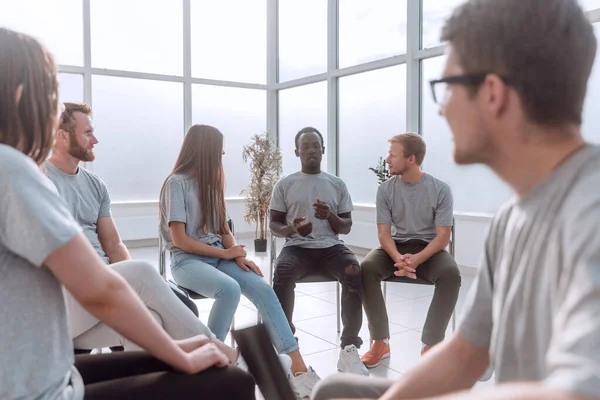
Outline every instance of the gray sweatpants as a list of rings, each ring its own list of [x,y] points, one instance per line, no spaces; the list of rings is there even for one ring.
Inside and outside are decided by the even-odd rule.
[[[395,381],[381,378],[375,378],[344,373],[332,375],[320,381],[316,386],[312,393],[311,400],[352,399],[376,399],[382,396],[392,385]]]
[[[176,296],[151,264],[142,261],[130,260],[109,265],[112,269],[124,278],[138,295],[157,321],[173,339],[184,339],[200,334],[206,335],[214,340],[215,336],[210,331]],[[123,346],[126,351],[133,350],[142,350],[139,346],[125,338],[90,314],[73,298],[65,288],[65,299],[67,306],[70,327],[75,349],[90,349],[117,346]]]

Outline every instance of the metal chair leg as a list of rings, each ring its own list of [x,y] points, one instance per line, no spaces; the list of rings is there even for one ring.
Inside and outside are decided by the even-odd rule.
[[[337,329],[338,335],[341,331],[341,327],[340,329],[341,324],[340,319],[341,321],[341,308],[340,301],[341,303],[340,288],[341,284],[337,282],[336,289],[336,297],[337,299],[336,303],[337,307],[337,311],[336,316],[337,316],[336,320],[337,324]]]

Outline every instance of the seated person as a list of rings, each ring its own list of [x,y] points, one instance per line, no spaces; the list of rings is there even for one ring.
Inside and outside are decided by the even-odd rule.
[[[314,128],[308,127],[299,131],[295,138],[296,156],[300,158],[302,170],[281,179],[275,184],[270,206],[270,229],[274,235],[286,238],[285,244],[277,258],[273,281],[273,288],[285,312],[290,326],[295,330],[292,320],[295,296],[295,281],[314,272],[325,272],[339,281],[342,286],[342,318],[344,325],[341,337],[341,349],[338,362],[339,371],[369,375],[356,350],[363,344],[359,334],[362,323],[362,285],[360,267],[355,255],[343,243],[337,235],[349,233],[352,225],[351,213],[353,204],[345,184],[340,178],[321,171],[321,162],[324,151],[322,134]]]
[[[435,284],[435,290],[422,334],[422,354],[444,339],[446,329],[455,307],[461,283],[461,277],[455,260],[445,249],[449,243],[453,221],[453,201],[450,187],[440,180],[424,172],[420,168],[426,153],[426,145],[420,135],[407,133],[392,137],[387,161],[392,177],[379,186],[376,198],[377,228],[380,247],[370,251],[361,264],[363,277],[364,305],[373,345],[361,359],[368,368],[376,367],[382,359],[390,356],[388,316],[380,282],[394,275],[422,279]]]
[[[434,79],[440,112],[451,127],[454,163],[461,165],[483,164],[512,189],[514,195],[500,207],[487,229],[480,265],[463,308],[463,316],[457,332],[429,352],[397,381],[386,380],[348,379],[343,373],[322,381],[313,394],[313,400],[339,399],[522,400],[600,400],[600,181],[600,146],[586,142],[582,122],[583,107],[597,48],[595,29],[576,0],[498,1],[469,0],[454,11],[442,30],[447,56],[441,79]],[[488,365],[494,365],[496,384],[473,387]],[[559,83],[549,94],[547,82]]]
[[[102,180],[94,174],[79,165],[80,161],[93,161],[95,157],[93,146],[98,143],[93,130],[90,107],[86,104],[66,103],[62,112],[52,155],[44,165],[44,170],[57,189],[69,210],[98,254],[112,269],[123,277],[140,297],[153,316],[174,339],[185,339],[199,334],[203,334],[214,339],[214,335],[179,301],[152,265],[142,261],[133,261],[126,247],[121,241],[110,211],[111,204],[108,189]],[[114,349],[121,346],[126,350],[140,350],[139,346],[119,334],[84,310],[67,291],[65,296],[69,313],[69,321],[75,349],[87,349],[107,347]],[[219,346],[235,361],[238,352],[219,342]]]
[[[43,399],[84,400],[138,398],[150,399],[187,398],[193,392],[204,398],[255,399],[255,384],[250,374],[229,365],[230,359],[207,337],[203,335],[176,341],[158,324],[144,304],[123,278],[105,264],[95,251],[52,184],[39,168],[49,155],[54,140],[58,111],[58,92],[57,69],[52,56],[34,38],[0,27],[0,71],[0,217],[0,399]],[[147,352],[116,353],[100,356],[92,355],[74,356],[62,285],[87,312]]]
[[[290,381],[299,398],[309,397],[316,382],[320,379],[311,367],[306,367],[282,309],[271,287],[264,279],[260,268],[246,257],[244,246],[237,244],[227,222],[224,192],[225,180],[222,161],[223,152],[223,134],[215,127],[204,125],[193,125],[187,133],[173,171],[166,179],[160,194],[160,234],[166,249],[171,252],[171,270],[173,277],[179,285],[216,300],[210,312],[208,327],[221,341],[225,338],[234,317],[241,295],[246,296],[256,307],[261,318],[270,334],[277,352],[281,354],[288,354],[292,360]]]

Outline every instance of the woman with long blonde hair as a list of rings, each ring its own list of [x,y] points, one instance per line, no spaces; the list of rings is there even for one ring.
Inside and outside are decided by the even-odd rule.
[[[224,193],[225,181],[222,161],[224,135],[214,127],[206,125],[193,125],[187,133],[173,171],[164,182],[160,196],[160,235],[171,255],[171,267],[172,275],[179,285],[216,300],[209,316],[208,327],[220,340],[224,340],[234,317],[241,295],[245,296],[255,305],[271,336],[274,346],[280,354],[288,354],[292,360],[290,380],[299,398],[308,397],[319,378],[312,368],[305,365],[286,317],[272,288],[264,279],[260,268],[252,261],[246,258],[244,246],[237,243],[228,225]]]

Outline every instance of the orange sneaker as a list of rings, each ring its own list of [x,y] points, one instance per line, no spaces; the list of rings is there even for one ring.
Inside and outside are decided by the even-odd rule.
[[[390,350],[389,339],[379,340],[374,341],[372,346],[369,351],[362,356],[361,360],[367,368],[374,368],[379,365],[382,359],[390,357]]]

